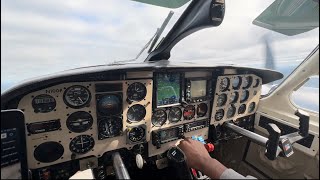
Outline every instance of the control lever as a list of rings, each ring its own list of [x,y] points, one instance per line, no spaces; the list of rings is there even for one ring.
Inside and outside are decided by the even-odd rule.
[[[211,143],[206,143],[203,138],[202,136],[192,136],[191,138],[194,140],[196,140],[204,144],[204,146],[208,152],[213,152],[214,150],[214,145]],[[199,171],[192,168],[190,169],[192,174],[191,175],[193,179],[207,179],[207,176],[203,174]],[[185,136],[183,135],[180,136],[181,139],[185,139]],[[193,177],[192,175],[193,173]]]
[[[224,123],[223,126],[231,130],[248,138],[254,142],[262,146],[266,147],[266,151],[265,156],[270,160],[274,160],[277,156],[282,155],[280,156],[288,157],[292,155],[293,151],[292,144],[308,136],[309,126],[309,114],[306,112],[299,109],[294,114],[299,117],[299,131],[289,134],[281,136],[281,131],[276,124],[269,123],[266,128],[269,133],[269,137],[267,138],[255,133],[235,125],[229,122]]]
[[[167,152],[167,157],[169,161],[169,166],[174,167],[172,168],[177,169],[178,172],[177,173],[181,179],[193,179],[193,177],[186,163],[186,157],[182,150],[178,147],[174,146],[176,147],[171,147]]]
[[[302,137],[306,137],[308,136],[309,124],[309,114],[306,112],[299,109],[295,112],[295,115],[299,117],[299,133]]]
[[[113,165],[115,173],[117,179],[130,179],[130,177],[126,167],[122,160],[121,156],[120,156],[119,152],[115,152],[112,156]]]
[[[266,152],[265,154],[268,159],[273,160],[278,156],[280,152],[278,150],[278,146],[281,133],[281,131],[278,127],[277,125],[273,124],[269,123],[266,128],[269,133],[268,141],[266,143]]]

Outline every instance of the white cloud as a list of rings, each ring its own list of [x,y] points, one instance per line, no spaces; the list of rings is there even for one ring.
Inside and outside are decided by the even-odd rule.
[[[16,82],[24,79],[77,67],[109,63],[120,60],[133,59],[155,32],[167,15],[170,9],[142,4],[134,1],[104,0],[80,0],[74,1],[54,0],[30,0],[26,1],[10,0],[1,2],[1,83]],[[186,38],[176,45],[172,51],[171,60],[180,61],[184,60],[188,61],[195,60],[209,61],[211,63],[217,62],[246,63],[263,63],[264,51],[261,39],[264,35],[269,34],[273,40],[276,58],[283,59],[298,56],[304,57],[319,42],[314,38],[318,39],[318,29],[298,36],[294,38],[277,34],[251,24],[253,20],[273,1],[247,1],[234,1],[226,1],[226,15],[223,23],[219,27],[202,30]],[[175,10],[175,14],[164,34],[171,28],[187,5]]]

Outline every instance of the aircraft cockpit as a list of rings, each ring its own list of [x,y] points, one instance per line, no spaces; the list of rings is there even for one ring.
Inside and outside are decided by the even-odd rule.
[[[211,156],[227,166],[245,175],[249,174],[257,178],[319,178],[319,115],[291,105],[286,94],[297,89],[310,77],[319,73],[319,51],[318,47],[280,84],[266,95],[262,93],[264,86],[283,78],[283,74],[275,70],[231,65],[219,65],[203,63],[184,63],[169,61],[171,48],[184,37],[202,28],[219,26],[223,21],[225,2],[216,0],[191,1],[191,3],[173,28],[143,63],[123,63],[74,69],[26,81],[8,90],[1,94],[1,178],[9,177],[27,179],[67,179],[72,178],[109,179],[135,179],[148,177],[190,179],[210,179],[198,170],[188,168],[185,161],[184,153],[176,147],[182,139],[189,138],[199,141],[205,146]],[[79,172],[89,173],[82,176],[74,176]],[[301,171],[302,166],[309,168]],[[184,22],[190,22],[189,26]]]

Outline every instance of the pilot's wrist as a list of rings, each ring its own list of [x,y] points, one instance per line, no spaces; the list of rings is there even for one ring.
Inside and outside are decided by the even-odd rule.
[[[210,169],[209,167],[212,166],[210,167],[214,166],[215,162],[216,164],[215,159],[214,159],[210,157],[206,157],[208,158],[204,158],[200,164],[201,164],[199,171],[203,172],[204,173]]]
[[[201,172],[213,179],[219,179],[221,175],[227,168],[223,165],[217,160],[213,158],[208,158],[203,165]]]

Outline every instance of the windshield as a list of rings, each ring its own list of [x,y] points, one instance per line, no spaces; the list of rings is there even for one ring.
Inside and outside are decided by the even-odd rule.
[[[172,9],[145,4],[134,1],[121,1],[117,0],[99,1],[87,1],[83,0],[75,1],[21,1],[11,0],[1,2],[1,92],[26,79],[73,68],[88,66],[114,63],[114,62],[134,59],[140,51],[155,33],[167,16],[170,11],[174,11],[174,15],[161,36],[165,36],[189,3],[177,9]],[[170,61],[200,61],[212,64],[223,63],[254,67],[265,67],[265,39],[268,39],[274,62],[273,68],[287,75],[319,44],[319,28],[294,36],[288,36],[257,26],[252,23],[274,0],[248,1],[238,1],[226,0],[226,11],[223,23],[218,27],[205,29],[188,36],[177,44],[171,52]],[[141,62],[147,57],[148,47],[136,61]]]

